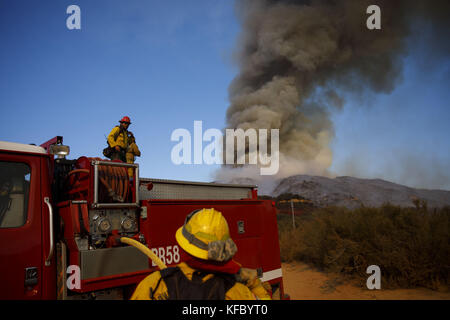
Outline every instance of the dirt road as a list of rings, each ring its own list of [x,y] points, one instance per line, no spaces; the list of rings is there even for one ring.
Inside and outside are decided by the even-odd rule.
[[[284,281],[285,292],[289,294],[292,300],[345,300],[349,299],[364,300],[426,300],[430,299],[435,300],[450,300],[450,292],[443,292],[430,290],[426,288],[385,290],[383,288],[379,290],[369,290],[365,288],[358,287],[358,283],[344,282],[341,277],[333,274],[328,274],[320,272],[302,263],[283,263],[282,268]]]

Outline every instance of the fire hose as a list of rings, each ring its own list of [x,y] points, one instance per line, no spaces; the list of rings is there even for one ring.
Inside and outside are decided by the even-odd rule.
[[[133,239],[126,237],[122,237],[121,236],[120,241],[129,245],[133,246],[149,257],[161,270],[167,268],[167,267],[155,253],[146,246],[139,242]]]
[[[128,195],[129,190],[127,169],[123,167],[109,166],[99,166],[99,180],[106,189],[108,196],[115,201],[124,202]],[[89,174],[90,170],[86,169],[76,169],[69,172],[68,175],[77,174],[82,173]],[[102,159],[96,158],[94,160],[100,160]]]
[[[128,176],[127,169],[123,167],[111,166],[99,166],[99,178],[101,182],[106,188],[108,191],[108,196],[114,200],[120,202],[124,202],[128,195]],[[99,158],[95,158],[95,160],[102,160]]]

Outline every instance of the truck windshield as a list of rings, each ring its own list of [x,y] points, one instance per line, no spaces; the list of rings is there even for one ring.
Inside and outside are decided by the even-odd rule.
[[[19,227],[25,224],[27,217],[27,213],[29,193],[31,173],[30,167],[26,163],[8,162],[0,161],[0,228],[6,228]]]

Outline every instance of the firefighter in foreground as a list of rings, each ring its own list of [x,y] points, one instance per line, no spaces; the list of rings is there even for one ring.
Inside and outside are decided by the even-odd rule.
[[[261,282],[256,276],[256,271],[244,268],[232,259],[237,250],[236,245],[230,237],[228,223],[220,212],[212,208],[210,209],[202,209],[194,211],[187,216],[184,225],[179,228],[176,233],[176,239],[180,247],[180,263],[175,267],[170,267],[154,272],[141,281],[132,296],[131,300],[201,300],[205,299],[214,300],[253,300],[257,299],[270,300],[270,296]]]
[[[109,150],[110,154],[107,156],[112,160],[120,160],[126,163],[126,152],[129,144],[128,139],[128,128],[131,123],[129,116],[124,116],[119,122],[120,126],[114,127],[108,136],[107,141],[109,146]]]

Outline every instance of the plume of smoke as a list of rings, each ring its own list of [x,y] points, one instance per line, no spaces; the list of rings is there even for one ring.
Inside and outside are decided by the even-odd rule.
[[[330,143],[334,136],[334,129],[328,113],[335,108],[341,108],[345,103],[343,92],[391,92],[401,78],[402,58],[406,52],[406,39],[410,32],[411,21],[419,17],[429,18],[444,25],[448,24],[447,14],[441,12],[449,8],[447,1],[419,2],[385,0],[376,2],[382,13],[382,30],[369,30],[366,26],[366,10],[369,5],[374,4],[372,0],[344,1],[244,0],[237,3],[236,10],[242,25],[242,32],[239,39],[235,56],[240,71],[229,87],[230,104],[226,116],[228,128],[280,129],[280,170],[277,178],[301,173],[329,175],[328,169],[332,162]],[[257,169],[246,173],[259,180]],[[218,172],[218,177],[224,177],[231,172]]]

